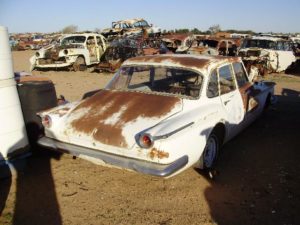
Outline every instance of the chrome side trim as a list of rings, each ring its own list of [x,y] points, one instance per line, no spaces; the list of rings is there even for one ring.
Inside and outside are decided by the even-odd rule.
[[[154,141],[157,140],[161,139],[165,139],[178,132],[194,124],[194,122],[191,122],[175,130],[165,134],[157,136],[153,136],[152,138]]]

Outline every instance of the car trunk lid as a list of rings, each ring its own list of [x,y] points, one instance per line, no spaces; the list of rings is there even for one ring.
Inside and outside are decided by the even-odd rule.
[[[122,91],[102,90],[91,97],[86,99],[70,112],[66,118],[66,125],[63,132],[73,144],[83,145],[94,145],[89,147],[100,148],[105,151],[108,146],[125,149],[123,148],[131,149],[136,142],[137,134],[149,128],[154,126],[161,121],[182,110],[182,99],[175,96],[168,96],[142,93],[136,92]]]

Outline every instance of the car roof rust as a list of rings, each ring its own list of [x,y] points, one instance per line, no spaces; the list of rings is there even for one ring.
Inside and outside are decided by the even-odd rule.
[[[190,68],[198,70],[203,72],[208,70],[212,66],[218,66],[222,64],[230,63],[235,62],[241,62],[241,60],[237,57],[212,56],[202,55],[179,54],[169,54],[171,55],[164,54],[166,55],[161,55],[141,56],[137,57],[126,60],[123,64],[124,66],[135,65],[135,64],[140,65],[166,66],[181,67]]]

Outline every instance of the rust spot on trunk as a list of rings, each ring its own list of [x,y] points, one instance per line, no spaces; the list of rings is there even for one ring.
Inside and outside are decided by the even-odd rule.
[[[169,153],[161,150],[155,149],[157,148],[152,148],[149,154],[149,155],[151,159],[157,158],[161,159],[170,157],[169,156]]]
[[[139,117],[150,118],[158,117],[158,118],[167,114],[174,108],[176,104],[180,102],[180,99],[176,97],[147,94],[132,92],[127,92],[103,90],[93,96],[87,99],[74,109],[73,113],[82,109],[88,109],[88,112],[79,118],[72,121],[71,124],[75,130],[88,134],[90,134],[97,140],[103,143],[110,145],[122,147],[128,147],[125,139],[122,133],[122,129],[126,123],[133,122]],[[119,114],[114,122],[109,122],[113,115]]]

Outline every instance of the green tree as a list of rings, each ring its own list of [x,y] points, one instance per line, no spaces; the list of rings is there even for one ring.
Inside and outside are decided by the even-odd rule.
[[[61,30],[61,33],[68,34],[77,32],[78,28],[79,27],[74,25],[70,25],[65,27]]]

